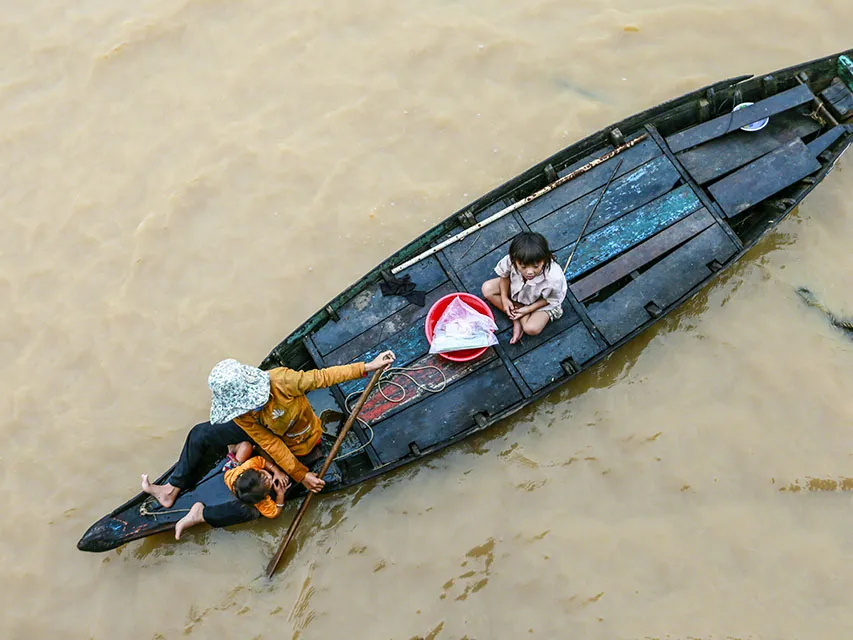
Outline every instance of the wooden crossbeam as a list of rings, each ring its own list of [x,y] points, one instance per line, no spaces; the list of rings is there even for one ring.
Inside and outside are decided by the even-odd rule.
[[[818,131],[821,127],[815,120],[799,114],[780,114],[765,128],[757,132],[745,132],[738,130],[724,137],[712,140],[681,153],[677,157],[698,184],[702,185],[720,178],[798,137],[803,138]]]
[[[815,98],[808,86],[802,84],[760,101],[752,105],[708,121],[667,137],[666,141],[673,153],[677,153],[739,129],[743,126],[783,112],[814,100]]]
[[[566,272],[567,279],[571,279],[609,260],[700,208],[701,204],[689,186],[682,186],[660,198],[616,220],[583,238],[580,243],[573,261]],[[565,260],[573,245],[557,250],[557,257],[560,262]]]
[[[802,141],[798,139],[766,155],[734,173],[711,185],[708,189],[728,217],[736,216],[750,207],[775,194],[806,176],[819,170],[821,166]]]
[[[606,287],[618,281],[672,249],[715,223],[713,216],[703,207],[682,220],[669,227],[637,246],[587,275],[570,286],[572,293],[580,300],[585,300]]]

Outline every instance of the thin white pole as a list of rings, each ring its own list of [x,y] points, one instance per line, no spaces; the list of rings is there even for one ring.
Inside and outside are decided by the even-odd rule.
[[[452,237],[447,239],[405,262],[395,267],[390,271],[394,275],[472,234],[486,226],[584,173],[607,161],[645,139],[648,134],[643,134],[549,184],[534,193],[477,223]]]

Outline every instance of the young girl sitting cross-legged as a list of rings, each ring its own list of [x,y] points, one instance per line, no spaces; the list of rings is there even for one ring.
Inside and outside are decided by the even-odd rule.
[[[562,304],[567,294],[567,284],[564,274],[551,251],[545,237],[538,233],[525,232],[516,236],[510,244],[509,254],[500,260],[495,268],[498,278],[488,280],[482,286],[482,295],[494,306],[505,313],[512,320],[513,328],[510,344],[517,344],[523,334],[538,335],[550,321],[559,319],[562,315]]]

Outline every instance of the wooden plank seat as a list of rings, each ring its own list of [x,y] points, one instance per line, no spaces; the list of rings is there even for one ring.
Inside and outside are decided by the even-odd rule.
[[[546,194],[532,201],[518,210],[525,222],[529,225],[571,202],[576,200],[605,185],[612,174],[617,162],[623,160],[615,179],[633,171],[638,167],[659,156],[661,152],[653,140],[648,139],[641,142],[620,154],[569,181]]]
[[[696,182],[701,185],[714,181],[797,138],[804,138],[818,131],[821,127],[814,119],[795,112],[787,112],[774,117],[766,127],[756,132],[746,132],[739,129],[729,134],[709,141],[677,155],[678,159]]]
[[[606,225],[613,220],[648,203],[672,190],[681,178],[677,169],[665,156],[661,155],[637,168],[633,171],[613,181],[604,196],[602,196],[603,186],[530,225],[530,230],[541,233],[547,237],[552,248],[560,248],[576,241],[586,219],[600,197],[601,201],[589,222],[585,231],[587,235]]]
[[[807,146],[809,152],[812,156],[816,157],[825,151],[843,136],[853,134],[853,125],[839,125],[834,127],[811,142]]]
[[[768,117],[778,114],[814,100],[815,98],[808,86],[804,85],[797,86],[764,99],[740,110],[731,112],[667,137],[666,141],[672,152],[677,153],[737,130],[741,127]]]
[[[498,358],[454,383],[440,394],[429,394],[419,402],[420,410],[413,412],[399,412],[374,426],[374,438],[372,444],[382,463],[392,463],[416,450],[423,451],[476,426],[475,414],[495,415],[522,401],[522,394],[510,373]]]
[[[612,295],[599,302],[594,302],[587,307],[590,318],[608,341],[613,344],[656,317],[679,300],[682,296],[711,275],[716,266],[725,264],[736,253],[737,248],[719,224],[715,223],[639,275],[631,282]]]
[[[566,330],[514,360],[513,363],[527,384],[535,391],[569,375],[570,372],[579,371],[582,366],[604,349],[593,337],[583,323],[578,322]]]
[[[708,189],[728,217],[736,216],[755,204],[762,201],[810,174],[820,170],[821,165],[799,138],[775,150],[711,185]]]
[[[567,279],[571,280],[622,253],[700,208],[702,204],[689,186],[684,185],[617,219],[605,226],[583,237],[579,242],[571,263],[566,272]],[[574,244],[573,243],[556,251],[559,263],[564,264]]]
[[[396,325],[394,319],[389,319],[384,326],[379,325],[323,358],[326,367],[360,361],[369,361],[381,352],[390,349],[394,351],[396,358],[394,367],[416,366],[423,358],[429,358],[429,343],[426,337],[424,325],[426,312],[433,301],[428,298],[422,313],[408,317],[408,323],[402,326]],[[343,382],[337,386],[345,396],[363,389],[367,380],[359,379]],[[435,299],[453,290],[449,284],[441,287],[432,294]],[[389,326],[395,326],[396,332],[383,334],[381,341],[375,340],[379,332],[388,331]]]
[[[330,320],[313,334],[314,341],[321,354],[325,355],[403,308],[409,304],[405,298],[398,296],[383,296],[378,283],[364,290],[336,311],[340,317],[339,321]],[[408,274],[419,289],[428,292],[447,281],[448,276],[435,257],[429,257],[399,274],[400,278]]]
[[[435,365],[441,369],[450,384],[482,366],[496,356],[492,348],[475,361],[468,363],[455,363],[428,353],[429,343],[425,334],[424,325],[426,313],[435,300],[456,290],[451,283],[445,283],[428,294],[425,307],[405,308],[324,357],[325,367],[359,361],[369,361],[382,351],[392,349],[396,356],[394,367],[419,367],[427,365]],[[382,419],[431,394],[417,390],[416,385],[406,382],[407,395],[404,403],[390,401],[375,393],[362,410],[362,416],[372,421]],[[366,385],[367,379],[345,381],[337,386],[345,397],[358,394]],[[424,383],[436,383],[440,377],[433,371],[418,371],[413,375]],[[391,391],[391,395],[398,393],[397,389]]]
[[[607,287],[617,282],[681,244],[715,223],[713,216],[703,207],[626,252],[599,267],[581,279],[570,285],[570,289],[580,302],[588,299]]]

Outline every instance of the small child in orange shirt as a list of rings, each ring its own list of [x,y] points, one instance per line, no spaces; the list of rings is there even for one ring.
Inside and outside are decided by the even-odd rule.
[[[261,456],[253,456],[235,468],[225,472],[224,479],[225,483],[238,499],[245,503],[253,505],[264,517],[273,518],[278,516],[284,506],[284,495],[290,484],[290,479],[274,465]],[[271,497],[274,492],[275,500]]]
[[[229,489],[240,501],[253,507],[264,517],[273,518],[279,516],[284,505],[284,496],[291,483],[290,478],[274,464],[261,456],[252,456],[254,446],[249,442],[242,442],[236,445],[228,445],[228,460],[223,467],[225,483]],[[196,502],[187,514],[175,524],[175,537],[179,541],[183,531],[195,525],[205,522],[204,513],[205,505],[201,502]],[[211,519],[211,524],[218,525]]]

